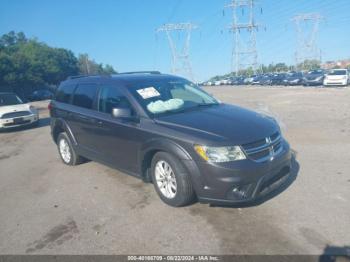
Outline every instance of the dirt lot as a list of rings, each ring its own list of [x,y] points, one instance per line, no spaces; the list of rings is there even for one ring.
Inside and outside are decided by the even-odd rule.
[[[296,152],[299,171],[293,184],[278,196],[260,205],[247,208],[226,208],[197,204],[184,208],[171,208],[161,202],[151,185],[99,164],[92,162],[75,167],[68,167],[62,164],[49,133],[49,122],[45,103],[36,103],[41,109],[41,127],[0,134],[0,254],[166,254],[322,254],[327,246],[330,253],[334,247],[350,246],[350,89],[278,88],[258,88],[209,87],[208,91],[223,101],[240,105],[271,114],[279,120],[285,135]]]

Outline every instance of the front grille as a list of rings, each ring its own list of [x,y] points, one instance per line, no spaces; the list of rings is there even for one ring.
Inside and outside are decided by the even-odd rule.
[[[8,127],[20,125],[28,124],[32,121],[28,120],[23,120],[25,121],[21,121],[17,123],[7,123],[3,124],[3,126]]]
[[[19,112],[15,112],[7,113],[1,116],[3,117],[0,118],[4,119],[7,119],[26,116],[33,114],[31,112],[27,111],[17,111]]]
[[[341,85],[345,83],[341,82],[329,82],[326,84],[331,85]]]
[[[253,160],[257,162],[262,162],[266,161],[271,160],[282,151],[282,145],[281,136],[279,132],[276,132],[270,136],[263,139],[261,139],[251,143],[243,144],[242,147],[248,157]]]

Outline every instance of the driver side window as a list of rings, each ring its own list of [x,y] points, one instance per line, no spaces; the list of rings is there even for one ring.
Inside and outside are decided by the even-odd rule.
[[[98,105],[98,109],[99,111],[104,113],[111,114],[114,107],[115,108],[127,108],[131,110],[133,112],[131,105],[127,98],[119,91],[118,87],[102,87],[100,90]]]

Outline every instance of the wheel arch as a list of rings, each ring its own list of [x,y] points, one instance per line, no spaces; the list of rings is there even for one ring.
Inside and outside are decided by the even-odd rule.
[[[56,119],[53,124],[52,131],[52,136],[55,143],[57,144],[57,139],[60,133],[65,132],[71,140],[73,144],[73,145],[77,145],[76,139],[75,138],[70,128],[64,119]]]
[[[167,139],[153,139],[153,140],[146,142],[142,147],[140,151],[139,158],[139,162],[140,172],[142,177],[145,182],[152,182],[150,171],[151,163],[153,158],[156,153],[161,152],[166,152],[175,156],[180,160],[192,160],[192,158],[188,152],[181,146],[175,142],[171,140]]]

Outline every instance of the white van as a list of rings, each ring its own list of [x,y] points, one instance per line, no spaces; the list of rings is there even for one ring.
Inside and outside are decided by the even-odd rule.
[[[325,77],[323,83],[324,86],[347,86],[349,82],[349,73],[347,69],[334,69],[325,75]]]

